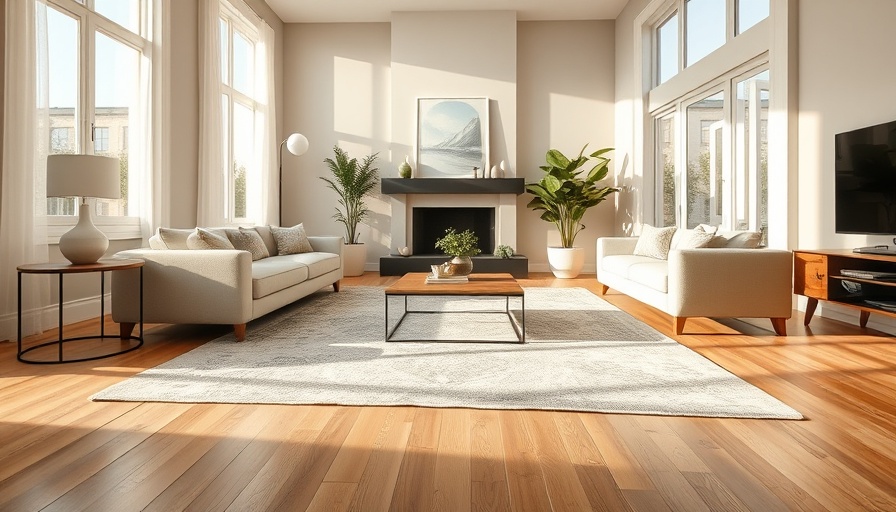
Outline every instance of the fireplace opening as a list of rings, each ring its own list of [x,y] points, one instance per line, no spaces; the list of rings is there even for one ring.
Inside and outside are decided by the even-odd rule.
[[[493,254],[495,247],[495,208],[489,207],[414,207],[412,214],[412,249],[414,255],[424,255],[441,254],[441,251],[435,248],[435,241],[445,235],[446,230],[453,227],[456,231],[461,232],[469,229],[479,237],[479,248],[482,254]]]

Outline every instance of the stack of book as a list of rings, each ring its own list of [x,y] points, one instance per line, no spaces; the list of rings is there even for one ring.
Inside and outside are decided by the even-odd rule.
[[[429,274],[426,278],[425,282],[428,284],[437,283],[465,283],[469,281],[468,276],[440,275]]]

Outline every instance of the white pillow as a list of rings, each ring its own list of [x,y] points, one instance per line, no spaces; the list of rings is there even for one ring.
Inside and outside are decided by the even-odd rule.
[[[679,249],[690,249],[707,247],[714,237],[713,233],[708,233],[698,228],[693,229],[680,229],[675,232],[670,250]]]
[[[634,250],[632,254],[637,255],[646,256],[658,259],[667,259],[668,254],[672,238],[676,230],[674,226],[659,228],[644,224]]]
[[[160,227],[158,230],[158,235],[164,245],[169,249],[175,250],[180,249],[188,249],[187,242],[187,237],[195,231],[191,229],[177,229]]]
[[[721,248],[757,248],[761,240],[761,233],[750,231],[730,231],[728,232],[719,232],[713,238],[708,247]]]
[[[194,250],[221,249],[234,249],[234,247],[226,236],[221,236],[203,228],[196,228],[196,230],[187,237],[187,248]]]

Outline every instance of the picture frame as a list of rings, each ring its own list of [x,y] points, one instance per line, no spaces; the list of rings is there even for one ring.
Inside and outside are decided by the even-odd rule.
[[[466,178],[483,177],[489,168],[489,99],[485,97],[460,97],[456,98],[417,98],[417,133],[416,148],[417,176],[435,178]]]

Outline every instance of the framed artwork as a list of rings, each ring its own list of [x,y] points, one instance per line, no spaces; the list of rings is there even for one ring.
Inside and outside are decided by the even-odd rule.
[[[482,177],[484,170],[488,169],[489,112],[489,102],[487,97],[473,97],[469,98],[418,98],[417,113],[417,173],[419,177],[465,178]]]

